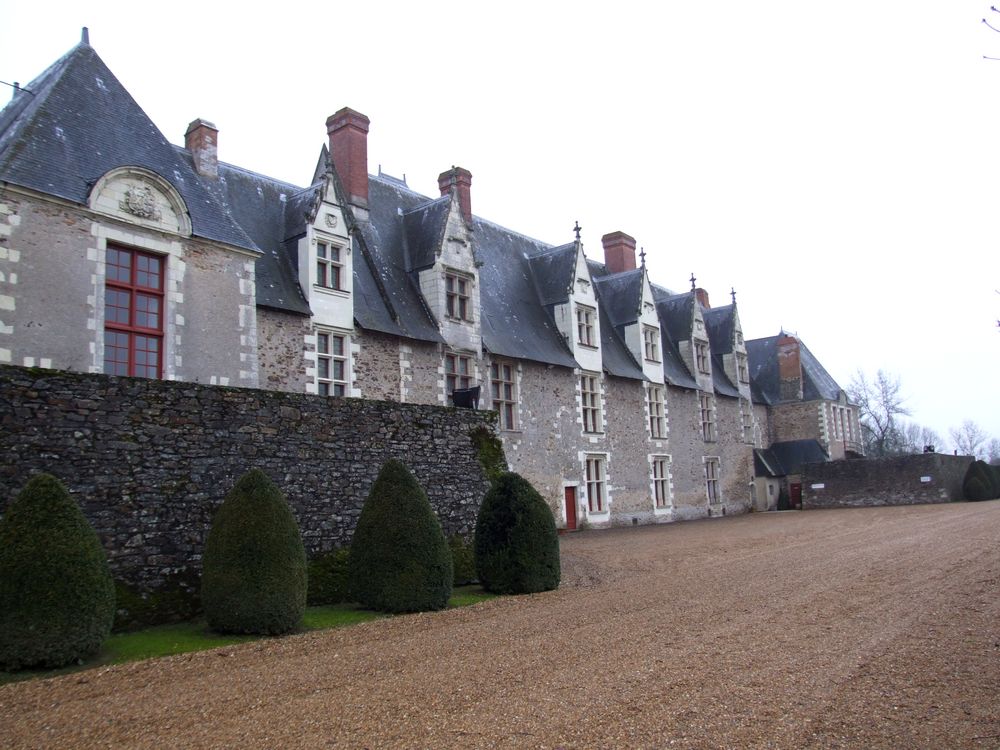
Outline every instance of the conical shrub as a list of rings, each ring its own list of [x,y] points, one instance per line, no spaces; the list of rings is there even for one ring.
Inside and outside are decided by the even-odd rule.
[[[289,632],[299,625],[305,608],[307,589],[307,565],[305,551],[296,521],[280,489],[260,469],[253,469],[243,476],[226,496],[216,513],[205,544],[201,589],[201,596],[206,618],[212,630],[229,633],[278,634]]]
[[[452,556],[443,532],[424,491],[403,463],[393,458],[384,464],[366,499],[351,543],[348,567],[349,597],[367,607],[388,612],[436,610],[446,607],[452,590],[453,578]]]
[[[114,585],[104,550],[95,532],[60,481],[47,473],[32,478],[9,506],[0,524],[0,668],[11,670],[32,666],[58,667],[95,655],[110,632],[115,612]]]
[[[478,516],[475,537],[475,561],[477,574],[483,587],[490,591],[503,594],[531,593],[555,589],[559,584],[561,574],[558,535],[551,509],[529,482],[516,473],[504,473],[493,485],[485,497]]]
[[[963,481],[963,492],[966,499],[970,501],[982,501],[996,498],[1000,495],[1000,491],[993,468],[981,460],[976,460],[970,464]]]

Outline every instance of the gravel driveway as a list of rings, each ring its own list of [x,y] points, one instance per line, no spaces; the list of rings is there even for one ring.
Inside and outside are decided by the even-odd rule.
[[[1000,748],[1000,500],[989,503],[759,514],[662,526],[586,532],[562,538],[564,586],[555,593],[495,600],[468,608],[413,616],[0,687],[0,747],[285,748],[750,748]]]

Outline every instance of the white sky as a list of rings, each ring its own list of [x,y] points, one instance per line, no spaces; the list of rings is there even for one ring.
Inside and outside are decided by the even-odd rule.
[[[747,338],[796,331],[844,388],[857,368],[899,374],[915,420],[942,435],[969,417],[1000,438],[1000,329],[1000,211],[1000,63],[981,59],[984,54],[1000,57],[1000,36],[983,25],[991,0],[846,0],[837,4],[788,0],[644,3],[518,2],[283,2],[253,12],[251,3],[28,3],[0,0],[0,80],[26,84],[79,40],[80,26],[89,26],[92,45],[170,141],[182,144],[187,122],[202,116],[220,127],[220,159],[305,186],[326,136],[325,118],[344,105],[370,116],[369,169],[407,178],[411,188],[435,197],[437,174],[455,164],[472,171],[474,213],[554,245],[569,241],[578,219],[589,256],[602,259],[600,236],[615,229],[629,232],[646,250],[653,281],[682,292],[692,271],[717,304],[725,304],[734,285]]]

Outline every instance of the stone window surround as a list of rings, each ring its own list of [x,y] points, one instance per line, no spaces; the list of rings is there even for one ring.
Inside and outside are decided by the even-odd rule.
[[[316,358],[316,391],[317,395],[334,396],[345,396],[350,394],[351,370],[351,338],[349,333],[329,328],[322,328],[318,327],[315,332],[316,344],[315,354]],[[342,378],[335,378],[336,362],[343,362]],[[339,354],[331,344],[338,338],[341,343]],[[325,362],[327,377],[322,377],[323,362]],[[323,341],[324,337],[328,341],[324,349]]]
[[[671,471],[672,459],[669,454],[649,454],[650,470],[651,496],[653,501],[654,513],[660,513],[671,512],[673,507],[672,496],[672,475]]]
[[[583,433],[587,435],[598,435],[604,433],[603,414],[602,389],[603,384],[600,374],[585,371],[580,373],[579,379],[581,416]]]
[[[345,298],[350,296],[350,271],[345,257],[350,254],[350,246],[341,239],[313,230],[313,235],[311,245],[314,260],[311,273],[317,274],[315,278],[311,278],[311,288],[320,293]],[[340,285],[336,287],[325,286],[319,283],[319,265],[325,260],[319,256],[319,249],[322,245],[331,250],[336,249],[339,262],[333,264],[339,267],[339,275]],[[325,263],[330,263],[328,258]]]
[[[699,391],[699,399],[700,415],[702,430],[702,438],[704,442],[715,442],[717,438],[715,418],[715,409],[714,396],[704,391]]]
[[[697,371],[702,374],[710,374],[709,363],[709,355],[708,342],[698,339],[694,339],[693,344],[695,356],[695,363]]]
[[[656,362],[660,362],[659,349],[659,342],[660,334],[658,329],[652,326],[644,325],[643,330],[644,357],[647,361]]]
[[[472,286],[474,282],[474,277],[448,268],[444,273],[445,295],[445,315],[449,320],[467,323],[474,322],[474,317],[472,301]]]
[[[105,254],[105,282],[104,371],[109,374],[145,377],[162,378],[163,371],[166,307],[164,302],[166,285],[167,256],[143,251],[117,243],[107,243]],[[108,351],[107,340],[109,335],[127,336],[126,349],[125,372],[108,371]],[[108,256],[113,253],[128,253],[128,280],[112,279],[107,272],[109,265],[118,268],[123,266],[108,263]],[[113,321],[108,319],[108,310],[122,308],[109,305],[109,294],[116,293],[128,295],[126,321]],[[142,258],[155,261],[157,265],[157,283],[155,287],[140,283],[139,274],[143,272],[137,265]],[[156,326],[141,326],[136,319],[143,311],[148,315],[155,315]],[[155,364],[151,369],[148,362],[140,363],[136,360],[141,352],[155,355]],[[138,309],[140,298],[155,304],[155,313]],[[155,342],[155,349],[138,349],[138,339]]]
[[[498,411],[498,429],[505,431],[517,431],[519,423],[518,415],[519,375],[519,367],[512,361],[501,359],[491,361],[490,370],[491,401],[493,410]]]
[[[649,438],[655,440],[663,440],[667,438],[666,421],[666,404],[664,396],[664,386],[657,384],[647,384],[646,390],[647,426]]]
[[[316,241],[316,268],[317,280],[315,285],[319,290],[331,292],[344,292],[342,282],[344,274],[344,264],[342,260],[342,254],[343,248],[340,244],[318,237]]]
[[[596,309],[593,307],[576,303],[576,310],[577,343],[582,346],[594,349],[598,348],[595,339],[595,331]]]
[[[454,350],[447,350],[444,355],[444,382],[446,399],[450,399],[453,390],[472,387],[477,383],[476,372],[476,361],[473,353]],[[461,369],[464,363],[465,369]]]
[[[598,515],[609,515],[610,498],[608,492],[608,476],[607,471],[608,453],[583,453],[582,457],[584,478],[584,485],[586,496],[586,512],[588,517]]]
[[[721,464],[719,456],[703,456],[706,493],[707,500],[709,505],[717,505],[722,503],[720,482],[721,476]]]

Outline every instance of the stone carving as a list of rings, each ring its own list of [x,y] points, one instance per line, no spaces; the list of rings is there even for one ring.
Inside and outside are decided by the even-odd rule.
[[[336,228],[338,224],[338,218],[335,214],[327,213],[325,216],[325,222],[328,228]]]
[[[132,186],[125,191],[125,199],[119,203],[119,207],[125,211],[141,218],[157,221],[161,220],[161,213],[156,204],[156,197],[154,192],[149,186]]]

